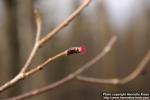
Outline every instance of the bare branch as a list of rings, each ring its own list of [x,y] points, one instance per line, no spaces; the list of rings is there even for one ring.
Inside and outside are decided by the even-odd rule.
[[[52,36],[59,32],[61,30],[69,24],[75,17],[79,15],[81,11],[83,11],[84,8],[88,6],[88,4],[93,0],[84,0],[83,4],[75,11],[64,21],[57,27],[49,33],[39,41],[39,45],[41,46],[49,40],[51,40],[49,39],[53,37]]]
[[[7,89],[14,85],[14,84],[22,79],[22,74],[18,74],[18,75],[6,83],[0,87],[0,92],[2,92]]]
[[[30,65],[38,49],[38,46],[35,44],[29,56],[29,57],[26,62],[24,66],[21,70],[20,73],[24,73]]]
[[[62,79],[51,84],[47,86],[45,86],[41,88],[28,92],[19,96],[14,97],[7,100],[20,100],[31,97],[44,93],[48,91],[50,91],[54,89],[59,87],[60,86],[64,85],[66,83],[71,81],[77,77],[75,76],[77,76],[87,69],[89,68],[95,63],[99,60],[100,60],[110,51],[112,47],[115,43],[117,39],[116,36],[113,36],[108,43],[104,48],[98,55],[99,56],[97,56],[93,59],[74,72],[70,74]]]
[[[15,84],[19,81],[24,79],[31,75],[32,75],[37,72],[44,68],[47,64],[55,60],[60,57],[67,55],[67,50],[64,51],[54,56],[49,58],[41,64],[34,68],[26,72],[22,73],[20,73],[14,78],[2,86],[0,88],[0,92],[5,91],[3,90],[7,89]]]
[[[22,68],[20,73],[24,73],[30,65],[32,61],[32,60],[34,57],[39,47],[39,43],[38,43],[40,38],[41,30],[41,23],[42,23],[40,14],[39,13],[38,9],[34,9],[34,15],[37,29],[35,43],[33,48],[28,58],[26,63],[25,64],[23,68]]]
[[[94,84],[113,84],[114,85],[118,83],[118,79],[112,78],[108,79],[104,78],[100,78],[100,79],[92,77],[88,77],[80,75],[76,77],[76,79],[82,82]]]
[[[78,75],[80,76],[77,76],[77,80],[88,83],[95,84],[109,84],[118,85],[118,84],[122,85],[127,83],[133,80],[140,75],[146,66],[146,65],[150,60],[150,51],[147,52],[149,53],[146,53],[145,57],[144,57],[135,70],[131,73],[125,77],[121,79],[116,78],[108,79],[101,79],[89,77],[82,76]]]
[[[67,54],[67,50],[64,51],[58,54],[53,57],[48,58],[48,59],[41,64],[34,68],[29,71],[28,70],[25,74],[25,78],[26,77],[35,73],[39,71],[40,70],[41,70],[49,63],[53,61],[62,56],[66,56]]]
[[[37,32],[35,33],[37,33],[35,41],[37,44],[40,39],[41,29],[42,24],[41,17],[41,16],[38,9],[36,9],[38,8],[34,9],[35,23],[36,21]]]
[[[119,84],[125,84],[133,80],[134,79],[139,75],[140,75],[143,70],[148,62],[150,61],[150,51],[148,51],[148,52],[143,59],[139,64],[135,70],[130,74],[122,79],[119,80]]]
[[[78,6],[80,7],[76,9],[78,10],[76,10],[63,22],[51,32],[46,35],[46,36],[41,39],[40,40],[41,25],[41,21],[40,16],[37,10],[35,10],[35,16],[37,28],[37,31],[35,43],[33,48],[30,54],[28,59],[27,60],[25,64],[18,75],[9,81],[5,83],[5,84],[0,87],[0,93],[5,90],[12,86],[18,82],[22,79],[26,78],[24,77],[29,75],[24,75],[26,74],[25,73],[27,69],[30,65],[32,61],[32,60],[34,57],[39,48],[45,44],[43,43],[45,43],[53,36],[60,31],[66,26],[75,18],[79,15],[81,11],[83,11],[86,6],[92,1],[90,0],[84,0],[83,4],[80,5],[82,6]],[[33,69],[34,70],[37,68]]]
[[[18,75],[15,76],[17,77],[15,77],[9,81],[5,83],[5,84],[0,87],[0,92],[1,92],[7,89],[19,81],[25,76],[23,75],[24,73],[30,65],[32,61],[33,57],[34,58],[36,51],[37,53],[38,47],[38,41],[40,36],[41,30],[41,20],[37,10],[37,8],[35,13],[34,11],[35,15],[35,19],[37,28],[36,37],[35,43],[33,48],[25,64]]]

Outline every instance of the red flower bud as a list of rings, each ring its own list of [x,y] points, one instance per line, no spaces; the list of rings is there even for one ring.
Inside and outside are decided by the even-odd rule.
[[[83,45],[79,47],[79,52],[82,54],[86,53],[86,47]]]
[[[75,53],[79,53],[84,54],[86,51],[86,47],[85,46],[82,46],[78,47],[73,47],[68,49],[67,51],[67,55],[69,55]]]

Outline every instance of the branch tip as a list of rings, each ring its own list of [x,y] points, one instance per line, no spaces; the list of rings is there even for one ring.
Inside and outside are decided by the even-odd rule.
[[[77,47],[72,47],[67,50],[67,55],[74,54],[75,53],[79,53],[83,54],[86,53],[86,48],[83,44],[83,46]]]

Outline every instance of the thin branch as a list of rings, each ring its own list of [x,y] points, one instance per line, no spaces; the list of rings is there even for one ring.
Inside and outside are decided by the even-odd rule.
[[[37,9],[35,13],[34,11],[36,24],[37,27],[36,38],[34,46],[25,64],[18,75],[17,74],[14,78],[7,82],[3,85],[0,87],[0,93],[5,90],[12,86],[22,79],[24,78],[24,73],[30,65],[38,49],[38,41],[40,36],[41,30],[41,20],[39,14],[38,16],[38,12]]]
[[[36,44],[35,44],[29,56],[29,57],[26,62],[24,66],[21,70],[20,73],[25,73],[25,72],[30,65],[38,49],[38,45]]]
[[[9,87],[14,85],[15,83],[19,82],[19,81],[24,79],[31,75],[32,75],[37,72],[44,68],[47,64],[59,58],[60,57],[68,55],[67,54],[67,50],[64,51],[54,56],[49,58],[41,64],[34,68],[26,72],[22,73],[20,73],[14,78],[5,84],[0,88],[0,92],[4,91],[4,90],[9,88]]]
[[[41,46],[47,42],[47,41],[51,39],[53,35],[54,35],[64,28],[65,27],[73,20],[74,20],[74,18],[80,14],[83,10],[84,8],[88,6],[88,3],[89,5],[92,0],[84,0],[83,4],[76,10],[64,21],[57,27],[49,33],[43,38],[39,41],[39,45]]]
[[[122,85],[128,83],[133,80],[140,75],[150,60],[150,52],[149,50],[147,54],[146,52],[146,54],[135,70],[125,77],[120,79],[119,78],[105,79],[100,79],[91,77],[79,76],[81,75],[77,76],[77,80],[81,81],[82,82],[94,84],[109,84],[118,85],[118,84]]]
[[[94,84],[113,84],[114,85],[118,83],[118,79],[112,78],[108,79],[104,78],[100,78],[100,79],[92,77],[88,77],[80,75],[76,77],[76,79],[82,82]]]
[[[92,0],[84,0],[83,4],[80,5],[82,6],[78,6],[80,7],[76,9],[78,10],[76,10],[63,22],[51,32],[46,35],[46,36],[41,39],[40,39],[41,23],[40,17],[37,11],[34,12],[37,14],[35,14],[37,29],[36,39],[35,44],[29,56],[29,57],[26,62],[24,66],[21,70],[19,74],[15,77],[9,81],[5,83],[5,84],[0,87],[0,93],[5,90],[12,86],[18,82],[22,79],[26,78],[25,77],[25,73],[27,69],[30,65],[32,61],[32,60],[34,57],[39,48],[45,44],[43,43],[45,43],[49,40],[50,40],[52,36],[53,36],[60,31],[65,27],[74,19],[78,16],[91,1]]]
[[[0,93],[14,85],[15,83],[21,80],[23,75],[21,73],[19,74],[9,81],[0,87]]]
[[[148,52],[143,59],[139,64],[135,70],[130,74],[122,79],[119,80],[119,84],[125,84],[133,80],[134,79],[139,75],[140,75],[143,70],[148,62],[150,61],[150,51],[148,51]]]
[[[89,68],[99,60],[100,60],[110,51],[112,47],[115,43],[117,39],[116,36],[113,36],[108,43],[104,48],[98,55],[99,56],[97,56],[93,59],[74,72],[70,74],[62,79],[51,84],[38,89],[34,90],[18,96],[7,99],[8,100],[21,100],[31,97],[44,93],[48,91],[50,91],[59,87],[65,84],[66,83],[71,81],[77,77],[75,76],[77,76],[83,72],[84,71],[88,69]]]
[[[80,53],[85,52],[80,49],[84,49],[82,46],[80,47],[73,47],[66,50],[62,52],[61,52],[54,56],[49,58],[41,64],[34,68],[26,72],[24,76],[25,77],[29,76],[41,70],[45,67],[46,67],[47,64],[63,56],[66,56],[77,53]]]
[[[25,64],[21,70],[20,73],[24,73],[30,65],[39,47],[39,42],[41,31],[41,23],[42,25],[41,17],[39,13],[38,9],[34,9],[34,15],[37,29],[35,42],[34,45],[34,46]]]
[[[37,32],[35,33],[37,33],[35,41],[37,44],[40,39],[41,29],[42,24],[41,17],[41,16],[37,7],[35,10],[34,8],[34,14],[35,18],[36,22],[35,20],[37,28]]]
[[[60,57],[68,55],[67,54],[67,50],[64,51],[54,56],[49,58],[41,64],[34,68],[30,70],[25,73],[25,77],[26,77],[35,73],[38,72],[38,71],[43,69],[47,64],[55,60]]]

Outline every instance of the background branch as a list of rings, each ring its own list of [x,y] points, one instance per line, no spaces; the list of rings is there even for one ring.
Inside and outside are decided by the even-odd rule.
[[[111,84],[116,85],[120,84],[121,85],[125,84],[133,80],[140,75],[146,66],[147,64],[150,60],[150,51],[148,51],[144,57],[135,70],[125,77],[120,79],[119,78],[105,79],[100,79],[89,77],[83,76],[81,75],[77,76],[77,80],[81,81],[82,82],[94,84]]]

